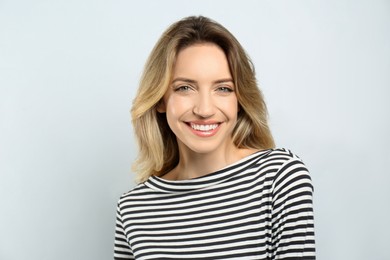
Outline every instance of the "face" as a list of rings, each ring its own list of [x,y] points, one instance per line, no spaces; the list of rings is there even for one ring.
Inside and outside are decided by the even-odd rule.
[[[161,112],[165,112],[169,126],[176,136],[179,146],[180,151],[187,151],[204,154],[211,153],[225,153],[234,146],[232,139],[232,133],[237,121],[238,105],[235,88],[226,57],[222,49],[215,44],[205,43],[190,46],[180,51],[177,58],[174,69],[172,82],[163,98],[163,102],[157,111]]]

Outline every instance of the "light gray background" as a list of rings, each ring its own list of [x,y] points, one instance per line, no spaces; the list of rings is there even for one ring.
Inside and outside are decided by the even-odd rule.
[[[46,1],[42,0],[26,1],[0,0],[0,260],[31,259],[35,260],[112,259],[115,208],[118,197],[134,185],[130,167],[137,151],[129,119],[129,111],[144,62],[155,42],[168,25],[185,16],[196,14],[209,16],[226,26],[239,39],[254,61],[259,81],[269,106],[270,122],[278,146],[289,148],[302,157],[311,171],[315,189],[315,214],[318,259],[331,260],[390,260],[389,240],[390,184],[388,165],[390,161],[390,108],[388,100],[390,96],[390,1],[351,1],[343,0],[321,1],[203,1],[108,1]]]

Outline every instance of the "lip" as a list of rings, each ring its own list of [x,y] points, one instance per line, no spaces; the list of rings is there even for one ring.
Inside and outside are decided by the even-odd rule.
[[[209,137],[213,136],[219,131],[221,124],[221,122],[213,121],[192,121],[190,122],[186,122],[187,125],[194,134],[200,137]]]

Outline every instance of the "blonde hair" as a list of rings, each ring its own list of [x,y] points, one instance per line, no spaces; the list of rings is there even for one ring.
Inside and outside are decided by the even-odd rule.
[[[153,49],[146,63],[137,94],[134,100],[131,111],[132,121],[139,147],[138,157],[133,165],[133,169],[137,174],[137,180],[141,182],[145,181],[152,175],[160,176],[171,170],[179,163],[179,153],[176,138],[168,125],[165,114],[157,112],[158,105],[171,83],[175,60],[179,52],[184,48],[197,43],[212,43],[217,45],[225,52],[236,89],[237,98],[240,108],[237,123],[233,132],[233,142],[239,148],[268,149],[274,147],[274,142],[267,121],[267,110],[262,93],[257,85],[253,64],[240,44],[232,34],[223,26],[208,18],[201,16],[192,16],[183,19],[171,25],[162,35]]]

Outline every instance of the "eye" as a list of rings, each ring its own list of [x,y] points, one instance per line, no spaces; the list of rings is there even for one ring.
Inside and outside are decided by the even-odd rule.
[[[217,88],[217,91],[219,92],[226,93],[230,93],[235,91],[229,86],[221,86]]]
[[[191,86],[185,85],[180,85],[182,86],[178,86],[174,88],[174,91],[177,92],[187,92],[191,90]]]

